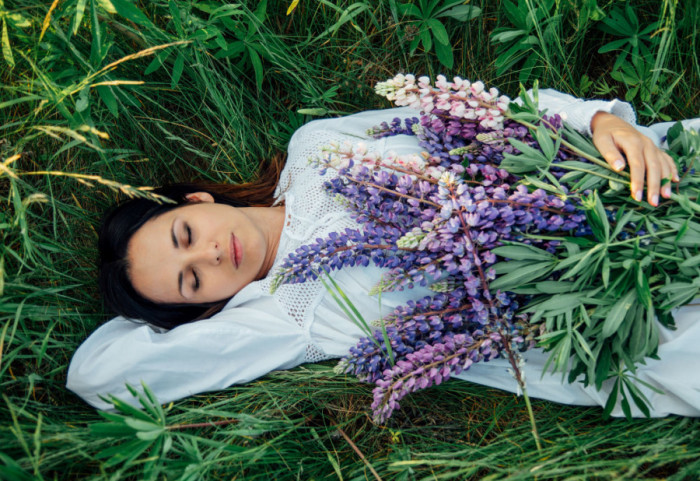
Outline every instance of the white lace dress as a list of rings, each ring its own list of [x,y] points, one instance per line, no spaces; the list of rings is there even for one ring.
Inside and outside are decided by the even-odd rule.
[[[318,282],[281,286],[273,296],[269,293],[272,275],[250,284],[230,300],[222,311],[211,318],[164,331],[120,317],[111,320],[92,333],[76,352],[69,367],[66,386],[96,408],[107,409],[112,406],[100,399],[100,395],[113,394],[127,401],[133,402],[125,386],[126,382],[137,388],[144,381],[163,403],[206,391],[218,390],[237,383],[245,383],[278,369],[289,369],[305,362],[313,362],[343,356],[363,333],[347,318]],[[376,152],[414,153],[420,150],[415,137],[402,135],[375,140],[367,138],[365,130],[384,121],[416,115],[415,111],[403,108],[365,112],[342,118],[313,121],[298,130],[289,144],[289,156],[277,193],[278,202],[285,202],[286,220],[272,274],[289,252],[329,233],[356,226],[342,207],[325,192],[323,184],[326,179],[308,165],[308,158],[317,155],[321,147],[333,141],[364,141]],[[653,405],[653,415],[660,416],[670,413],[699,416],[700,409],[700,323],[694,321],[700,314],[696,307],[686,307],[676,314],[678,330],[671,332],[661,327],[660,361],[650,361],[639,369],[639,377],[667,394],[662,395],[646,390]],[[333,275],[367,320],[378,319],[407,300],[431,294],[426,288],[382,294],[381,302],[366,294],[382,275],[380,268],[348,268]],[[608,392],[562,383],[561,376],[541,373],[546,354],[536,349],[525,354],[528,391],[531,396],[569,404],[604,405]],[[612,112],[634,124],[635,116],[631,107],[624,102],[584,101],[550,90],[542,90],[539,104],[553,113],[562,112],[568,123],[581,132],[590,134],[590,120],[597,111]],[[506,371],[507,361],[499,359],[486,363],[479,363],[457,377],[486,385],[516,392],[516,383]],[[642,129],[658,143],[665,131],[662,125],[656,130]],[[614,414],[622,414],[618,406]]]

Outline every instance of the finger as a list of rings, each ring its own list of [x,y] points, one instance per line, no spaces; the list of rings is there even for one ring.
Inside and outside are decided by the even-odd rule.
[[[666,161],[670,168],[671,176],[671,180],[675,182],[679,182],[680,180],[677,166],[673,158],[665,152],[661,154]]]
[[[662,170],[661,171],[661,175],[662,183],[664,179],[668,179],[665,185],[662,185],[660,191],[662,197],[668,199],[671,195],[671,179],[673,179],[673,174],[671,166],[666,158],[668,157],[665,153],[660,153],[660,158]]]
[[[646,147],[643,152],[646,167],[647,187],[647,201],[653,206],[658,206],[660,185],[663,167],[661,166],[666,162],[662,162],[655,147]]]
[[[627,156],[627,161],[630,167],[630,179],[631,193],[633,198],[638,201],[642,201],[646,164],[642,148],[636,147],[626,150]]]
[[[624,158],[624,157],[618,149],[612,136],[610,135],[601,135],[603,136],[594,137],[594,144],[605,160],[615,171],[619,172],[623,170],[626,164]]]

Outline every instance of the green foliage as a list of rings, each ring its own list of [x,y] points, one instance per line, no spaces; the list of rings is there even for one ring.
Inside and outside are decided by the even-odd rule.
[[[649,402],[639,389],[639,384],[647,385],[634,377],[638,364],[648,357],[656,357],[658,345],[657,318],[668,327],[673,327],[671,312],[700,295],[700,256],[698,252],[700,225],[696,218],[700,208],[697,202],[698,178],[688,173],[678,185],[674,201],[655,208],[632,201],[624,187],[626,174],[612,172],[597,155],[591,141],[576,135],[557,137],[556,147],[550,137],[552,133],[540,125],[536,128],[525,120],[537,111],[527,94],[522,93],[523,105],[514,116],[531,128],[539,149],[518,141],[510,141],[520,154],[506,156],[501,166],[515,174],[532,173],[537,176],[525,176],[525,183],[562,196],[580,197],[593,238],[532,236],[543,239],[559,239],[561,243],[553,255],[528,245],[514,244],[495,249],[495,253],[510,259],[494,266],[499,277],[491,284],[494,288],[532,295],[532,299],[524,309],[534,330],[546,333],[539,337],[540,345],[551,353],[546,365],[564,374],[568,372],[570,383],[582,377],[584,385],[595,385],[598,390],[609,378],[615,378],[615,386],[603,412],[608,416],[619,399],[625,416],[631,417],[630,402],[634,403],[642,413],[649,413]],[[682,172],[692,172],[700,159],[697,129],[685,131],[678,122],[668,133],[671,152]],[[549,172],[559,143],[594,162],[566,161],[557,163],[556,168],[570,171],[558,179]],[[600,189],[605,199],[605,206],[597,190],[587,195],[591,189]],[[552,287],[563,280],[563,286]]]
[[[672,0],[660,2],[628,2],[622,7],[613,2],[603,5],[594,0],[579,0],[568,2],[556,2],[552,0],[527,0],[516,2],[504,0],[500,25],[491,33],[490,40],[497,47],[495,64],[497,76],[516,74],[520,83],[531,83],[534,78],[546,82],[566,85],[565,89],[585,95],[607,96],[614,95],[635,103],[640,118],[646,121],[668,120],[677,116],[667,112],[674,109],[673,96],[674,89],[681,87],[685,95],[691,95],[683,81],[686,70],[683,66],[686,55],[694,56],[698,26],[696,20],[699,8],[697,2],[679,2]],[[682,45],[683,38],[691,38],[691,45]],[[571,73],[582,70],[583,74],[578,76]]]
[[[458,21],[465,22],[472,20],[481,14],[481,9],[473,5],[465,5],[462,0],[419,0],[418,4],[412,3],[402,3],[398,5],[398,10],[404,17],[416,19],[409,21],[407,28],[411,27],[413,37],[409,47],[412,55],[421,43],[426,53],[433,48],[441,64],[448,68],[452,68],[454,64],[453,51],[448,33],[440,18],[452,18]]]
[[[450,382],[409,400],[389,428],[377,428],[367,418],[370,389],[335,373],[326,365],[308,365],[290,372],[277,372],[251,384],[178,402],[162,409],[146,397],[145,420],[115,400],[116,418],[105,419],[64,388],[67,365],[77,345],[109,315],[101,310],[95,286],[96,230],[103,209],[128,195],[149,195],[138,187],[193,179],[221,182],[250,181],[263,160],[284,149],[292,133],[314,114],[337,114],[387,107],[373,93],[374,82],[398,71],[457,74],[517,92],[520,69],[529,56],[500,70],[498,47],[488,43],[496,28],[516,30],[499,0],[413,2],[421,16],[400,13],[397,1],[300,1],[288,15],[290,0],[247,1],[123,0],[0,1],[3,57],[0,61],[0,232],[0,479],[338,479],[366,479],[369,471],[341,430],[384,479],[528,479],[605,478],[692,480],[700,469],[700,424],[688,418],[600,422],[600,410],[533,403],[544,447],[536,455],[524,406],[517,397],[463,382]],[[620,2],[554,2],[539,30],[533,25],[535,63],[528,81],[583,95],[586,76],[590,93],[624,97],[630,81],[613,78],[618,51],[606,52],[592,59],[589,53],[619,38],[596,28]],[[649,39],[649,76],[632,99],[647,120],[656,114],[679,118],[696,116],[700,69],[697,60],[697,2],[630,0],[641,29],[658,21],[660,31]],[[667,219],[679,249],[695,250],[700,234],[684,218]],[[693,295],[698,286],[676,278],[657,293],[669,307]],[[681,153],[699,149],[697,136],[671,135],[680,162],[698,162]],[[587,170],[570,170],[583,187],[599,180]],[[448,69],[436,49],[437,44],[449,47],[454,64]],[[675,82],[667,103],[655,104],[659,92]],[[557,288],[588,301],[568,280]],[[431,29],[428,18],[441,23],[449,41]],[[430,50],[415,31],[425,27],[433,46]],[[542,262],[541,271],[555,268],[550,260],[529,258],[521,262]],[[693,213],[693,203],[679,197],[678,203]],[[530,11],[540,9],[548,2],[530,1]],[[611,265],[607,288],[613,287],[615,266]],[[531,172],[532,182],[544,182],[537,171]],[[585,345],[572,337],[571,351]],[[552,284],[535,284],[536,288],[552,290]],[[614,188],[606,178],[599,186]],[[691,261],[682,269],[698,269]]]

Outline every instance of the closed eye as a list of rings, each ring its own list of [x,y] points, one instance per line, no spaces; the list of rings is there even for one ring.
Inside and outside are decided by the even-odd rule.
[[[185,230],[187,238],[187,244],[189,247],[192,243],[192,231],[189,225],[185,224]]]
[[[198,275],[196,271],[194,269],[192,272],[194,280],[193,289],[195,291],[197,291],[199,289],[200,285],[200,280]]]

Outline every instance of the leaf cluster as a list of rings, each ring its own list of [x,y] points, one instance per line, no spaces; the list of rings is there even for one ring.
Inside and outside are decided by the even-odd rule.
[[[511,142],[521,153],[508,156],[501,165],[512,173],[523,176],[522,184],[571,197],[579,197],[591,234],[583,236],[553,236],[525,235],[532,239],[557,241],[556,251],[551,252],[526,244],[516,243],[495,249],[494,253],[509,260],[498,263],[495,268],[499,276],[490,286],[528,296],[530,301],[522,310],[530,315],[531,328],[541,333],[538,343],[551,353],[547,364],[554,371],[568,373],[569,382],[581,380],[600,389],[608,379],[614,378],[614,386],[606,408],[609,414],[620,395],[622,410],[631,417],[630,398],[641,411],[648,414],[647,401],[638,386],[645,383],[635,377],[638,365],[656,356],[658,345],[657,319],[666,327],[673,327],[672,311],[690,302],[700,294],[700,205],[697,201],[699,178],[695,171],[698,158],[698,131],[686,130],[679,123],[668,133],[670,151],[684,175],[672,199],[657,208],[630,198],[625,180],[610,170],[586,160],[554,161],[560,142],[570,141],[579,153],[595,153],[592,143],[565,130],[554,142],[541,123],[533,133],[537,143],[537,149],[520,142]],[[552,174],[558,170],[569,171],[557,177]]]

